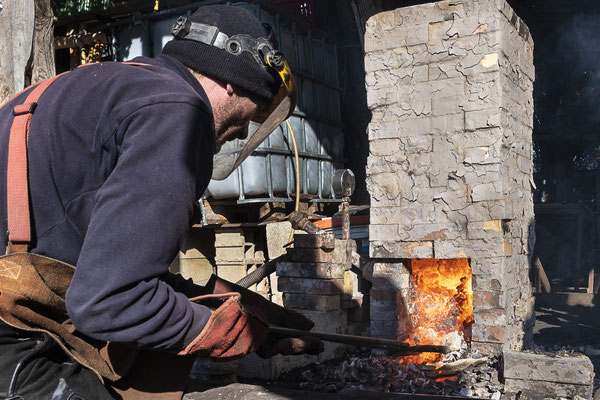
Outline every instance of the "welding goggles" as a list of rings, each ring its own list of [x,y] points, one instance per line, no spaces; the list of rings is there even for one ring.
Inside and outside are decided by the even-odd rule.
[[[291,116],[295,108],[296,102],[296,92],[295,85],[290,68],[282,53],[278,49],[277,39],[270,25],[262,23],[268,33],[268,37],[256,38],[246,34],[226,35],[215,26],[191,21],[184,17],[180,17],[172,28],[172,35],[180,39],[192,40],[221,49],[237,57],[245,52],[250,53],[256,62],[268,72],[273,73],[281,79],[281,85],[271,104],[262,111],[253,117],[252,121],[261,125],[246,139],[242,149],[215,155],[213,163],[213,179],[222,180],[228,177],[268,136],[277,126]]]

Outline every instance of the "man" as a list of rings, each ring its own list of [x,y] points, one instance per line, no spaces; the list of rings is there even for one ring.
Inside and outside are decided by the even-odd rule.
[[[141,391],[134,383],[118,384],[134,372],[146,383],[153,383],[147,370],[130,366],[134,359],[143,359],[138,350],[150,350],[153,355],[196,355],[235,358],[261,348],[267,337],[269,322],[310,330],[312,324],[303,317],[269,303],[261,297],[213,277],[205,288],[168,272],[168,266],[183,245],[196,200],[202,195],[211,177],[213,156],[225,141],[246,137],[249,122],[257,112],[268,109],[283,82],[248,43],[266,43],[270,33],[252,14],[238,7],[209,5],[194,12],[157,59],[137,58],[134,64],[106,63],[84,66],[57,78],[43,93],[36,105],[21,106],[33,90],[21,93],[0,109],[0,187],[7,188],[7,170],[15,160],[9,158],[9,139],[15,120],[32,111],[28,134],[27,160],[31,240],[25,244],[29,253],[58,260],[56,271],[76,266],[64,301],[69,319],[61,319],[57,335],[34,332],[26,317],[23,326],[6,316],[0,320],[0,393],[12,398],[93,399],[110,398],[131,388]],[[0,232],[7,235],[0,242],[0,252],[19,257],[18,241],[11,237],[10,202],[15,194],[3,189],[0,201]],[[99,349],[104,342],[122,344],[132,355],[116,360],[110,349],[92,354],[84,342],[81,353],[62,351],[80,346],[80,335]],[[203,38],[204,29],[241,40],[242,48],[227,49]],[[4,278],[22,280],[26,265],[16,265],[13,258],[4,260]],[[88,359],[99,354],[109,360],[107,373],[99,372]],[[191,302],[190,297],[222,293],[209,301]],[[33,292],[52,283],[45,277],[33,286]],[[71,322],[78,331],[60,335]],[[200,28],[200,36],[189,35],[191,25]],[[6,298],[11,288],[10,281],[2,289]],[[181,387],[167,390],[180,393]],[[0,318],[8,311],[0,309]]]

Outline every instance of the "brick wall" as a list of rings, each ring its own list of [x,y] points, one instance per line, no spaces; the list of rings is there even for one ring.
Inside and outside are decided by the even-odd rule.
[[[371,198],[370,257],[395,266],[408,258],[470,258],[473,275],[474,305],[473,346],[489,351],[501,349],[521,349],[531,338],[533,304],[528,276],[529,262],[529,235],[533,221],[532,182],[533,66],[533,43],[528,29],[504,0],[460,0],[431,3],[379,13],[368,20],[365,38],[365,61],[368,104],[373,116],[368,131],[370,152],[367,168],[367,185]]]

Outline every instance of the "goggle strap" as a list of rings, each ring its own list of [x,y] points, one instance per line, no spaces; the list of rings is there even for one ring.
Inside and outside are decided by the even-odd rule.
[[[222,49],[233,55],[238,55],[243,52],[247,52],[251,54],[258,64],[262,66],[266,69],[274,67],[268,64],[266,58],[267,54],[260,54],[260,50],[266,47],[268,54],[272,54],[275,50],[271,47],[275,45],[269,39],[261,38],[257,39],[251,36],[243,34],[233,35],[231,38],[227,35],[219,31],[217,27],[210,25],[197,22],[192,22],[184,17],[180,17],[173,28],[172,33],[176,38],[196,41],[202,43]],[[263,24],[266,28],[269,33],[269,37],[274,37],[274,33],[272,30],[268,24]],[[228,42],[239,47],[239,51],[233,51],[228,47]]]
[[[227,35],[219,31],[217,27],[200,23],[193,22],[189,23],[187,32],[184,31],[180,33],[173,33],[179,38],[197,41],[212,46],[223,49],[225,48],[225,44],[229,38]]]

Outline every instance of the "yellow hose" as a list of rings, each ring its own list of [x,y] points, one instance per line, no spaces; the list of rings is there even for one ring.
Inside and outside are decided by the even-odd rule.
[[[295,209],[296,212],[299,211],[300,193],[300,183],[299,162],[299,158],[297,145],[294,133],[288,118],[286,121],[292,140],[294,149],[295,161],[295,186],[296,190]],[[292,229],[290,235],[288,242],[292,242],[294,234],[294,229]]]

